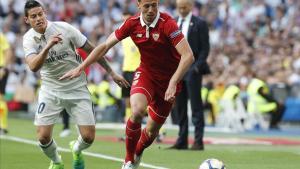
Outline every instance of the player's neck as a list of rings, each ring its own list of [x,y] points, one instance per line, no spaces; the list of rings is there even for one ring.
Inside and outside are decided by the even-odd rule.
[[[143,20],[144,22],[148,27],[155,21],[149,22],[144,19]]]
[[[44,34],[46,30],[48,25],[48,21],[46,21],[45,27],[40,29],[34,29],[35,31],[41,34]]]

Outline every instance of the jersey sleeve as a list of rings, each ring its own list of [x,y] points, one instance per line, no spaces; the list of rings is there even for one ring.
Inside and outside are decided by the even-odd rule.
[[[38,50],[37,46],[34,41],[33,38],[27,37],[29,36],[24,36],[23,39],[23,47],[25,55],[25,57],[26,57],[32,54],[38,54]]]
[[[124,39],[129,36],[130,32],[130,28],[131,26],[130,21],[128,18],[119,28],[115,30],[115,34],[116,38],[120,41]]]
[[[69,24],[68,25],[68,29],[70,38],[72,42],[75,46],[77,48],[79,48],[84,47],[82,46],[86,43],[87,39],[85,35],[84,35],[77,29],[73,26]]]
[[[170,41],[173,45],[175,47],[184,37],[184,36],[181,31],[178,27],[176,22],[174,21],[176,20],[170,19],[166,22],[166,23],[164,27],[165,31],[166,34]]]

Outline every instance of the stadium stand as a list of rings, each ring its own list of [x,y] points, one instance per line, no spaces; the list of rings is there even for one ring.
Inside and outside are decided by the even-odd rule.
[[[196,15],[204,17],[209,22],[211,45],[212,47],[209,58],[209,63],[211,67],[212,73],[204,78],[204,84],[223,82],[227,87],[241,79],[252,80],[251,72],[264,76],[268,85],[274,86],[273,93],[280,102],[285,103],[287,108],[283,120],[288,121],[293,120],[300,121],[299,101],[300,95],[299,91],[300,75],[300,33],[300,24],[299,20],[300,16],[300,1],[294,0],[288,0],[284,1],[276,0],[262,0],[242,1],[230,0],[226,1],[216,0],[196,0],[196,4],[193,13]],[[117,27],[122,23],[122,14],[124,10],[136,13],[136,0],[40,0],[44,4],[50,20],[59,20],[66,21],[78,28],[95,44],[101,42]],[[16,105],[15,101],[12,96],[16,93],[17,87],[20,82],[21,77],[25,75],[24,83],[37,91],[39,75],[28,70],[24,63],[24,53],[22,47],[22,37],[28,27],[23,20],[23,5],[26,0],[12,0],[8,1],[0,0],[0,28],[9,41],[13,49],[15,58],[14,62],[10,67],[11,72],[8,81],[6,97],[8,101],[9,105]],[[107,54],[108,60],[112,62],[113,67],[118,68],[121,73],[122,53],[121,48],[117,46]],[[160,10],[176,17],[175,5],[173,0],[162,0]],[[103,70],[96,66],[92,66],[88,78],[97,84],[102,80]],[[279,86],[283,84],[283,89]],[[13,107],[8,107],[12,110]]]

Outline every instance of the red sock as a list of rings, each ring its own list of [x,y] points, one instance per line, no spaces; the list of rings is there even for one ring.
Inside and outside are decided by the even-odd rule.
[[[144,149],[145,149],[151,145],[157,136],[157,134],[151,137],[150,138],[146,131],[146,129],[145,127],[142,131],[142,133],[139,141],[136,148],[136,152],[134,152],[138,155],[141,155],[143,153]]]
[[[141,134],[141,124],[139,123],[133,123],[130,119],[127,121],[126,128],[126,153],[125,162],[132,161],[130,162],[134,162],[134,154],[136,149],[137,143],[140,138]]]

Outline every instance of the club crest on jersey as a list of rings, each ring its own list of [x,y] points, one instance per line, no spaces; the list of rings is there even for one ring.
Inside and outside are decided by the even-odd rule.
[[[153,33],[152,36],[155,41],[157,41],[159,38],[159,34],[157,33]]]
[[[35,36],[32,38],[34,39],[36,43],[41,43],[41,39]]]

